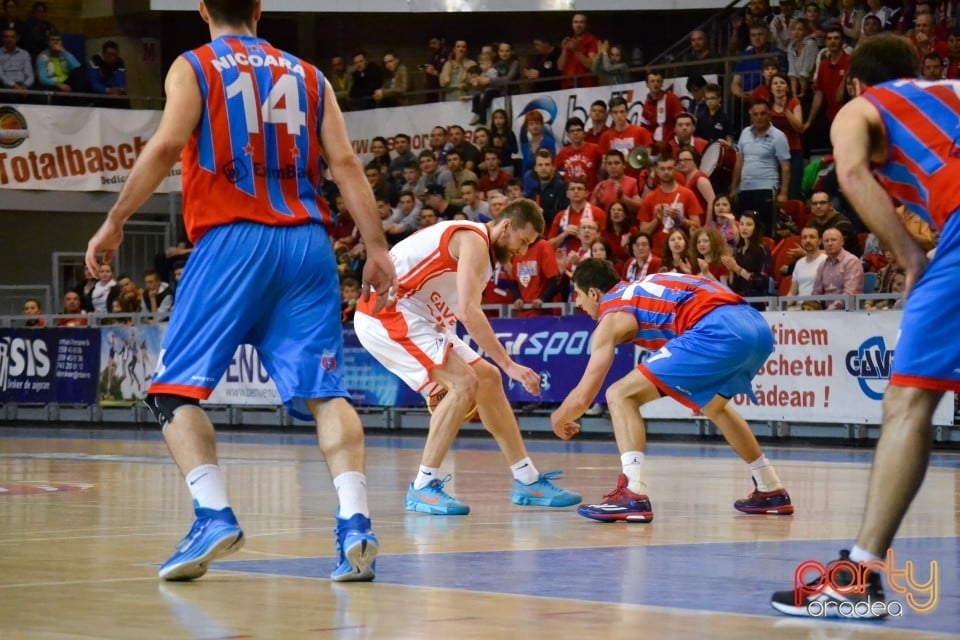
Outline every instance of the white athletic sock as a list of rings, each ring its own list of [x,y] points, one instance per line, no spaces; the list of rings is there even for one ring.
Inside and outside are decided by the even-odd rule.
[[[360,514],[366,517],[370,516],[368,506],[365,474],[358,472],[344,472],[337,476],[333,481],[338,497],[339,504],[338,517],[347,519],[356,514]]]
[[[510,466],[514,478],[521,483],[525,485],[531,485],[539,479],[540,475],[538,471],[529,457],[525,457]]]
[[[433,468],[420,465],[418,473],[413,484],[414,489],[421,489],[428,485],[432,481],[436,479],[440,479],[440,468]]]
[[[880,557],[875,555],[856,545],[854,545],[849,554],[849,559],[853,562],[857,563],[862,562],[867,562],[880,559]]]
[[[218,465],[207,464],[196,467],[186,475],[186,483],[196,505],[203,508],[221,510],[230,506],[228,501],[224,485]]]
[[[621,454],[622,471],[628,480],[628,489],[634,493],[640,495],[644,495],[648,492],[643,471],[643,466],[645,454],[639,451],[629,451]]]
[[[762,492],[767,492],[774,491],[784,488],[777,474],[772,465],[767,459],[764,454],[761,457],[749,464],[754,480],[756,481],[758,490]]]

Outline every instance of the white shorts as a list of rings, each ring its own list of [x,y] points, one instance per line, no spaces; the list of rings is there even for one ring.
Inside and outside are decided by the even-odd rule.
[[[354,317],[354,330],[362,346],[392,373],[396,375],[415,391],[422,394],[425,398],[444,391],[443,387],[430,379],[430,370],[443,364],[451,350],[467,363],[472,364],[480,359],[480,355],[448,328],[439,326],[435,319],[399,309],[391,312],[382,312],[376,317],[357,311]]]

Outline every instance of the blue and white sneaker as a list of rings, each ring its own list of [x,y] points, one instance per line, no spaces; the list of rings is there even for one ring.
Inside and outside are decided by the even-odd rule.
[[[159,569],[159,578],[169,581],[186,581],[198,578],[206,573],[210,562],[218,558],[238,550],[243,547],[245,541],[244,536],[232,509],[214,510],[195,506],[196,519],[190,531],[178,544],[175,552]]]
[[[541,473],[537,481],[527,485],[515,479],[513,484],[512,503],[519,505],[531,505],[553,507],[566,507],[575,505],[580,503],[582,499],[580,495],[555,486],[551,481],[562,477],[562,471],[551,471],[546,473]]]
[[[372,581],[375,577],[375,560],[379,546],[378,540],[372,531],[370,518],[364,516],[358,513],[348,519],[336,518],[337,525],[334,531],[336,538],[336,549],[338,556],[338,565],[331,575],[331,580],[336,582],[365,581]]]
[[[448,474],[443,480],[435,479],[421,489],[415,489],[412,482],[409,487],[404,504],[405,510],[437,515],[469,515],[470,507],[444,492],[444,485],[452,479],[452,475]]]

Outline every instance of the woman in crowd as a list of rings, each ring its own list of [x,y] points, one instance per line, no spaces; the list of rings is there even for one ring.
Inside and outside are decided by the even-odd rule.
[[[778,74],[771,79],[770,121],[772,125],[782,131],[787,139],[791,156],[790,163],[790,174],[789,199],[802,200],[801,188],[804,170],[804,164],[802,136],[804,124],[800,100],[793,96],[790,85],[782,74]]]
[[[707,210],[708,212],[705,228],[716,229],[730,249],[735,248],[739,235],[739,226],[729,197],[725,195],[719,195],[714,200],[712,208]]]
[[[631,237],[636,233],[637,229],[631,216],[629,216],[623,204],[619,201],[614,203],[608,208],[606,227],[602,232],[602,236],[611,248],[611,260],[619,267],[629,256]]]
[[[638,232],[631,235],[630,242],[632,256],[624,263],[622,273],[624,280],[631,281],[639,280],[648,275],[659,272],[662,265],[661,260],[651,252],[651,237],[648,233]]]
[[[730,284],[730,272],[722,262],[722,258],[730,253],[724,240],[716,230],[701,228],[694,233],[692,245],[694,257],[701,275],[718,281],[726,285]]]
[[[662,255],[660,272],[676,272],[688,274],[697,274],[699,270],[698,264],[690,260],[689,242],[686,232],[681,228],[675,228],[667,237]]]
[[[439,81],[445,101],[458,101],[466,94],[467,70],[477,63],[467,58],[467,43],[463,40],[457,40],[454,45],[453,51],[450,58],[445,62],[440,72]]]
[[[737,293],[745,297],[769,295],[770,255],[762,243],[763,230],[755,211],[748,210],[741,213],[739,221],[739,238],[733,255],[724,255],[721,260],[723,264],[733,276],[730,286]]]
[[[703,212],[710,212],[716,197],[714,189],[709,177],[699,169],[701,155],[693,146],[685,145],[679,149],[676,160],[677,171],[683,176],[683,184],[694,193],[700,203]]]

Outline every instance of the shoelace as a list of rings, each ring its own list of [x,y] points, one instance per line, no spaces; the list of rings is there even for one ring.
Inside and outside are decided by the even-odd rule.
[[[557,491],[563,491],[554,485],[551,481],[557,479],[561,479],[563,476],[561,469],[542,473],[539,482],[543,484],[548,488]]]
[[[442,480],[438,478],[432,481],[426,486],[433,486],[439,493],[443,493],[446,497],[446,494],[444,490],[444,485],[452,480],[452,474],[447,474]]]
[[[205,527],[208,519],[204,518],[195,520],[189,532],[181,540],[176,547],[176,551],[181,551],[192,543],[200,534]]]

